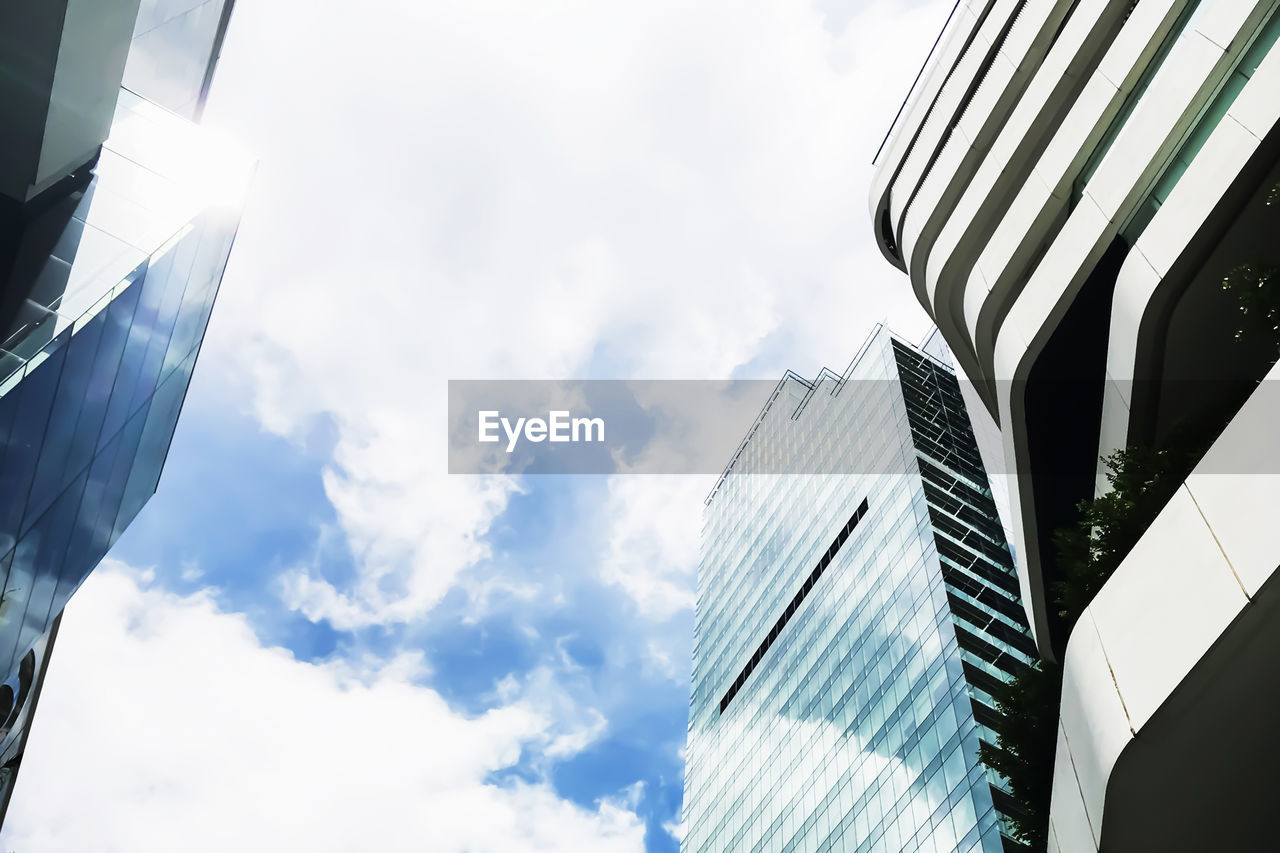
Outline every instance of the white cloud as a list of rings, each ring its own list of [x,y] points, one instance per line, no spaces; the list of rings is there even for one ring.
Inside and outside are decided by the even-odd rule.
[[[582,700],[585,685],[571,682],[576,674],[563,668],[554,670],[545,666],[536,668],[521,679],[511,678],[499,687],[499,695],[519,696],[522,705],[534,710],[544,719],[554,721],[554,730],[548,730],[539,739],[539,763],[545,764],[569,758],[582,752],[602,738],[608,728],[608,721],[604,714]]]
[[[491,476],[459,478],[433,477],[424,472],[416,476],[410,470],[378,471],[380,453],[400,446],[392,440],[354,450],[344,446],[339,448],[347,463],[342,469],[330,468],[324,478],[326,492],[342,522],[360,573],[355,588],[344,592],[302,567],[283,578],[285,602],[314,620],[327,619],[340,631],[369,624],[410,621],[428,611],[448,589],[458,571],[490,555],[489,546],[480,538],[519,487],[512,478]],[[413,469],[411,460],[403,467]]]
[[[262,159],[205,355],[243,366],[264,425],[283,434],[301,434],[315,416],[328,415],[338,430],[335,458],[324,483],[359,561],[360,580],[338,590],[302,570],[289,580],[289,601],[312,618],[330,618],[339,626],[412,620],[428,611],[467,568],[487,556],[481,539],[512,493],[513,484],[444,477],[445,381],[450,378],[564,378],[582,374],[593,361],[623,376],[721,378],[768,350],[786,348],[790,365],[803,369],[846,358],[871,322],[890,315],[918,324],[910,291],[872,247],[864,200],[870,156],[904,86],[920,57],[900,46],[919,43],[941,19],[933,5],[906,11],[898,4],[854,6],[850,24],[832,33],[823,25],[839,16],[795,2],[559,2],[308,4],[267,1],[237,8],[207,120],[233,133]],[[644,590],[657,607],[673,607],[687,588]]]
[[[615,804],[625,809],[633,810],[639,806],[643,799],[644,795],[645,784],[642,779],[620,790],[617,795],[611,799]]]
[[[643,616],[661,621],[693,605],[702,520],[700,510],[708,489],[709,477],[615,477],[610,480],[605,513],[611,524],[607,550],[602,558],[601,575],[606,581],[619,585],[630,595]]]
[[[282,649],[261,646],[242,616],[220,612],[208,593],[180,597],[149,586],[142,575],[111,561],[96,571],[68,609],[1,843],[8,849],[27,851],[217,851],[236,850],[525,851],[636,850],[642,847],[644,827],[628,806],[607,800],[588,810],[558,798],[545,783],[493,784],[487,774],[516,763],[524,749],[567,736],[541,709],[523,697],[474,718],[454,713],[436,692],[409,682],[416,668],[411,660],[363,674],[343,665],[302,663]]]
[[[679,684],[684,684],[689,678],[690,660],[674,661],[671,651],[655,640],[650,639],[646,646],[648,666],[661,677]],[[679,644],[681,650],[687,650],[689,646],[688,642]],[[680,756],[682,762],[684,756]]]
[[[553,739],[545,748],[544,754],[550,758],[563,758],[578,754],[601,737],[607,728],[607,720],[597,709],[586,709],[586,715],[590,718],[589,722],[585,727],[562,734]]]

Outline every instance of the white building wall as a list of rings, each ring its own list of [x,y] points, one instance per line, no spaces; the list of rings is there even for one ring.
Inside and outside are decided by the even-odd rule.
[[[1068,4],[1029,0],[989,69],[978,62],[1017,4],[995,0],[984,21],[970,5],[900,123],[873,182],[872,213],[884,253],[909,272],[914,289],[1001,428],[1020,581],[1043,651],[1051,653],[1045,637],[1050,596],[1040,570],[1035,486],[1025,472],[1029,452],[1026,414],[1019,388],[1104,251],[1126,226],[1280,3],[1270,0],[1202,0],[1188,20],[1186,0],[1144,0],[1135,4],[1082,0],[1059,29]],[[1280,565],[1280,474],[1280,444],[1274,437],[1280,406],[1264,389],[1245,405],[1079,620],[1067,646],[1049,849],[1096,852],[1101,841],[1108,781],[1120,755]],[[1129,445],[1134,374],[1160,331],[1155,302],[1173,268],[1280,123],[1280,48],[1272,47],[1162,205],[1128,250],[1112,299],[1109,337],[1094,343],[1105,350],[1106,378],[1099,430],[1099,455]],[[1086,164],[1167,40],[1177,39],[1081,194],[1075,185]],[[982,75],[988,75],[963,113],[963,95]],[[891,242],[881,227],[885,216],[894,228]],[[1268,382],[1280,382],[1280,368],[1272,368]],[[958,45],[976,31],[968,51]],[[1098,489],[1107,488],[1099,467]]]

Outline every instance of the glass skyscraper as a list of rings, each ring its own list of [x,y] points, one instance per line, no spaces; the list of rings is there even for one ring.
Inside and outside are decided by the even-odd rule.
[[[122,81],[125,88],[186,118],[200,118],[212,81],[216,64],[236,0],[143,0],[139,3]]]
[[[1002,832],[1000,814],[1012,805],[999,779],[976,762],[979,741],[995,742],[992,688],[1034,655],[1008,547],[951,366],[877,328],[843,376],[824,370],[815,382],[785,375],[707,502],[699,573],[685,795],[686,851],[954,851],[1018,849]]]
[[[230,3],[144,3],[121,3],[41,9],[41,15],[0,12],[0,107],[12,145],[0,159],[0,579],[0,820],[8,804],[63,609],[74,592],[155,492],[235,234],[253,161],[217,142],[186,118],[202,106]],[[179,67],[171,60],[182,43],[193,51]],[[122,74],[130,85],[163,100],[160,105],[121,85]]]

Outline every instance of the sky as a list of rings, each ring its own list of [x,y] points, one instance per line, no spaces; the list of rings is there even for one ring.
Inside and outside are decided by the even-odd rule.
[[[771,379],[845,365],[876,321],[917,340],[927,328],[906,280],[875,249],[866,204],[873,154],[950,9],[939,2],[580,0],[442,2],[239,0],[204,121],[260,159],[238,237],[157,495],[68,606],[0,846],[5,851],[672,851],[678,848],[697,558],[708,476],[450,477],[446,472],[446,383],[451,379]]]

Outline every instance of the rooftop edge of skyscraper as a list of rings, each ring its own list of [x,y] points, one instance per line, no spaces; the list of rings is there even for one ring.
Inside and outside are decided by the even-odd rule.
[[[686,788],[686,850],[787,849],[802,842],[823,849],[908,849],[921,842],[947,849],[1012,850],[997,809],[1011,806],[1001,782],[977,763],[978,743],[995,741],[990,688],[1033,652],[1002,530],[951,368],[879,326],[843,375],[824,369],[812,383],[789,372],[753,426],[714,502],[707,503],[698,586]],[[851,466],[845,457],[900,455],[911,464]],[[776,457],[824,460],[829,473],[804,460],[780,467],[813,475],[763,475],[778,468]],[[797,801],[792,793],[813,787],[814,795]]]
[[[826,380],[836,383],[836,391],[849,379],[863,357],[879,335],[884,334],[904,345],[938,362],[948,370],[954,372],[954,367],[939,358],[937,354],[925,352],[924,345],[933,335],[933,329],[920,345],[913,344],[882,323],[876,323],[843,372],[839,373],[825,366],[821,368],[815,378],[810,380],[789,369],[778,382],[773,393],[762,407],[729,461],[725,466],[703,504],[709,505],[715,497],[726,478],[731,474],[743,450],[747,447],[759,426],[771,410],[781,390],[790,382],[796,382],[808,389],[802,400],[798,402],[791,416],[798,417],[819,386]]]

